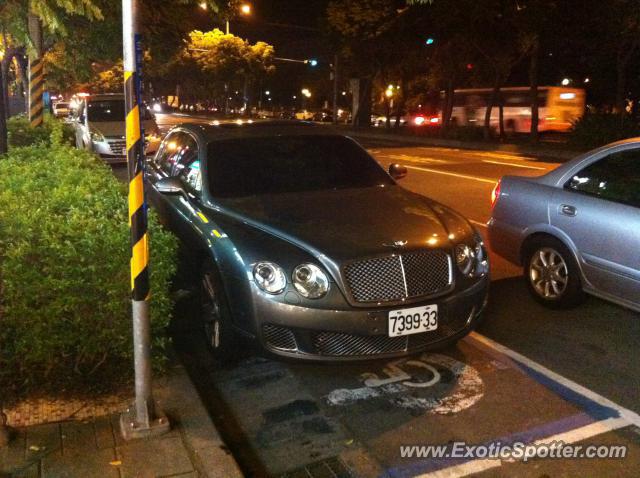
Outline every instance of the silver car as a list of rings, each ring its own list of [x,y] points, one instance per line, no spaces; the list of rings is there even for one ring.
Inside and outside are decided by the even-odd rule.
[[[535,299],[548,306],[559,308],[575,306],[581,302],[588,293],[635,310],[640,311],[640,138],[633,138],[608,145],[585,154],[538,178],[506,176],[498,183],[493,194],[493,213],[488,225],[490,246],[495,252],[512,262],[523,266],[527,284]]]

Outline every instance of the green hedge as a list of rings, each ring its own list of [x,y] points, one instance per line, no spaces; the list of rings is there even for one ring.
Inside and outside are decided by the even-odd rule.
[[[43,145],[12,149],[7,156],[0,158],[0,389],[5,400],[36,391],[45,393],[67,391],[111,389],[132,376],[132,338],[130,312],[129,269],[130,246],[125,187],[116,180],[110,169],[88,152],[55,144],[52,148]],[[175,266],[177,245],[174,237],[162,229],[152,213],[150,221],[152,299],[151,310],[155,368],[160,370],[164,365],[165,329],[168,324],[172,307],[169,289]]]
[[[45,119],[44,123],[41,127],[35,128],[31,127],[28,118],[23,115],[20,115],[9,118],[7,122],[9,147],[15,147],[30,146],[39,144],[50,145],[54,142],[67,144],[71,145],[75,145],[75,131],[73,126],[56,119],[49,115],[45,115]]]
[[[595,148],[618,140],[633,137],[640,136],[640,126],[627,116],[622,116],[615,114],[603,114],[587,113],[573,125],[572,132],[569,140],[571,145],[578,148],[589,149]]]

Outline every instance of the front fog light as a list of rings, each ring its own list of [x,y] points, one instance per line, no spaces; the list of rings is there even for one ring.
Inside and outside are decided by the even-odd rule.
[[[282,292],[286,286],[286,277],[281,267],[274,263],[268,262],[261,262],[256,264],[253,271],[254,278],[258,286],[263,290],[271,294],[278,294]]]
[[[301,264],[294,269],[292,277],[294,286],[299,293],[305,297],[315,299],[323,297],[327,293],[329,286],[329,282],[325,273],[318,267],[313,264]]]

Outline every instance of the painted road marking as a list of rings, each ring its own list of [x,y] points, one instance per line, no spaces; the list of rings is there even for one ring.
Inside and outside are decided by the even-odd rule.
[[[439,174],[471,180],[490,184],[495,185],[499,179],[490,179],[467,175],[449,172],[442,171],[429,168],[420,167],[416,166],[411,166],[407,165],[406,168],[411,169]]]
[[[455,414],[472,406],[484,396],[484,385],[479,373],[476,369],[450,357],[438,354],[423,354],[419,360],[402,359],[391,362],[382,370],[386,378],[374,373],[366,373],[361,376],[364,381],[364,387],[335,389],[324,398],[329,406],[347,406],[370,399],[382,399],[395,406],[406,409],[445,415]],[[441,397],[428,390],[441,382],[441,374],[437,367],[453,374],[453,382],[456,386]],[[415,369],[412,375],[406,372],[411,368]],[[425,395],[420,397],[421,392]]]
[[[633,425],[640,426],[639,415],[584,387],[556,373],[536,362],[476,332],[472,332],[464,340],[499,361],[505,362],[526,374],[567,401],[580,407],[585,411],[522,432],[518,432],[486,442],[485,446],[498,443],[502,446],[520,443],[535,445],[562,441],[566,444],[573,444],[609,432]],[[387,470],[390,477],[450,478],[466,476],[502,466],[503,462],[498,459],[434,458],[420,460]]]
[[[379,156],[395,160],[416,162],[429,163],[444,163],[455,164],[452,161],[433,158],[431,157],[415,156],[400,154],[390,154],[386,153]]]
[[[523,168],[539,170],[547,170],[548,168],[541,167],[516,164],[505,162],[490,160],[483,160],[483,162],[488,163],[494,164],[511,166],[512,167]]]
[[[630,423],[640,428],[640,415],[619,405],[612,401],[569,379],[564,377],[534,361],[490,339],[473,331],[468,337],[472,341],[485,346],[485,347],[510,358],[514,361],[539,374],[539,376],[546,377],[548,383],[542,383],[546,385],[552,385],[551,381],[558,384],[574,393],[583,397],[601,406],[615,410],[621,417],[626,419]]]

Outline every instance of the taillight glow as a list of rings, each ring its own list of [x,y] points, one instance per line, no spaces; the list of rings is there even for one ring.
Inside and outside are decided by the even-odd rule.
[[[500,195],[501,183],[500,179],[496,184],[492,191],[491,196],[491,204],[492,208],[495,206]]]

